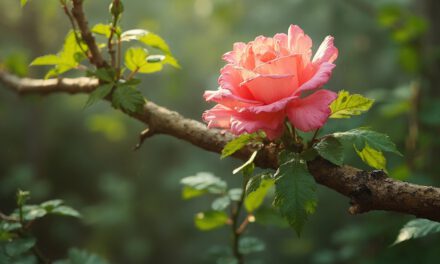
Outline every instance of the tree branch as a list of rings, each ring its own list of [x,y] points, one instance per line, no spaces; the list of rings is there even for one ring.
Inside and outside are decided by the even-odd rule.
[[[399,181],[389,178],[383,171],[365,171],[349,166],[337,166],[325,160],[319,158],[308,163],[309,170],[317,182],[330,188],[351,199],[350,214],[357,214],[375,210],[381,210],[399,212],[433,220],[440,221],[440,188],[418,185]],[[226,143],[235,137],[230,133],[215,129],[208,129],[203,123],[183,117],[178,113],[157,105],[150,101],[145,104],[141,112],[130,116],[148,125],[151,132],[149,136],[156,134],[166,134],[183,140],[205,150],[220,153]],[[0,69],[0,82],[19,94],[45,94],[62,92],[71,94],[80,93],[91,93],[98,85],[98,80],[89,78],[38,80],[40,79],[19,78]],[[277,154],[280,149],[277,145],[271,144],[265,146],[259,153],[255,161],[258,167],[277,169]],[[233,155],[237,158],[246,160],[256,147],[250,145]]]

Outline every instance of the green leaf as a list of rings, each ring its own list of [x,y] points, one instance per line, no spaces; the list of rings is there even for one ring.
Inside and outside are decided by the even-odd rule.
[[[357,128],[359,129],[354,129],[344,132],[338,132],[331,135],[343,142],[354,144],[357,149],[363,149],[367,144],[373,149],[387,152],[391,152],[400,155],[402,155],[397,149],[394,143],[390,139],[387,135],[366,129],[367,128]]]
[[[246,197],[244,202],[246,210],[249,212],[252,212],[259,208],[263,202],[266,196],[268,191],[274,184],[274,179],[270,178],[270,175],[266,174],[262,174],[253,177],[250,179],[246,187]]]
[[[79,218],[81,217],[81,214],[79,212],[72,208],[71,207],[62,205],[62,206],[57,207],[50,211],[51,214],[55,214],[65,216],[69,216]]]
[[[19,256],[27,252],[35,245],[36,241],[34,238],[21,238],[23,239],[19,239],[13,240],[7,243],[4,248],[5,252],[8,256],[13,257]]]
[[[221,159],[225,158],[233,154],[245,146],[249,143],[257,138],[257,134],[253,133],[254,134],[249,134],[245,133],[235,138],[229,142],[225,145],[222,151]]]
[[[186,200],[188,199],[192,199],[193,198],[198,197],[207,193],[207,191],[205,190],[197,190],[197,189],[186,186],[185,186],[182,191],[182,198]]]
[[[289,227],[289,225],[285,218],[283,218],[280,214],[276,209],[276,208],[271,207],[267,207],[261,206],[259,209],[254,212],[255,220],[257,224],[268,226],[275,226],[281,228],[285,228]]]
[[[233,188],[228,191],[228,195],[231,200],[234,201],[240,201],[241,199],[242,194],[243,192],[241,188]]]
[[[88,252],[84,250],[73,248],[74,249],[69,249],[68,255],[68,259],[54,262],[54,264],[108,264],[108,262],[103,259],[99,256]]]
[[[244,171],[244,173],[246,177],[250,177],[253,172],[254,168],[254,166],[253,162],[258,152],[259,151],[254,151],[248,160],[243,164],[239,167],[233,170],[233,174],[236,174],[241,171]]]
[[[27,221],[31,221],[44,217],[46,214],[47,216],[47,211],[39,206],[35,205],[25,205],[27,206],[23,206],[23,210],[24,220]],[[19,216],[19,213],[17,209],[14,213],[14,216],[17,217]]]
[[[111,83],[115,81],[115,76],[116,74],[114,69],[100,68],[101,69],[97,69],[94,73],[90,74],[93,75],[100,79],[109,83]]]
[[[314,149],[318,152],[320,156],[329,161],[339,166],[343,164],[344,156],[344,151],[343,146],[337,138],[330,136],[324,138],[313,146],[313,150]]]
[[[32,61],[30,65],[32,66],[45,65],[56,65],[60,64],[61,60],[57,55],[49,54],[50,55],[46,55],[38,57]]]
[[[163,66],[162,60],[154,60],[150,61],[148,60],[149,56],[148,51],[143,48],[137,47],[132,47],[127,50],[125,54],[125,63],[128,69],[129,69],[133,72],[146,73],[153,73],[162,70]]]
[[[92,31],[93,33],[105,36],[107,38],[109,38],[111,34],[111,25],[109,24],[104,24],[100,23],[93,26]]]
[[[215,229],[223,226],[226,224],[228,220],[228,216],[225,212],[221,211],[205,211],[207,212],[202,212],[197,214],[195,217],[195,224],[198,229],[201,230],[205,231]]]
[[[64,201],[59,199],[54,199],[56,200],[51,200],[41,203],[40,206],[48,212],[50,212],[55,208],[59,206],[64,203]]]
[[[264,251],[266,247],[265,248],[265,244],[262,240],[255,237],[244,237],[240,239],[239,244],[239,249],[240,253],[245,254],[245,255],[251,253]]]
[[[185,186],[185,188],[189,187],[193,190],[196,190],[202,192],[206,192],[214,194],[221,194],[226,192],[227,187],[227,183],[219,178],[210,173],[204,172],[198,172],[195,176],[191,176],[183,178],[180,183]],[[200,195],[190,196],[189,198],[195,197]],[[185,194],[184,197],[185,199]]]
[[[140,111],[145,104],[145,100],[142,94],[135,88],[131,86],[124,85],[120,85],[114,90],[112,98],[112,103],[114,107],[119,108],[127,112],[131,113],[135,113]]]
[[[171,53],[169,48],[167,44],[162,38],[155,34],[146,30],[140,29],[132,29],[134,30],[129,30],[122,33],[121,38],[122,41],[126,41],[137,40],[151,47],[156,48],[168,54],[170,54]]]
[[[376,169],[379,169],[386,170],[386,159],[381,151],[378,151],[372,148],[366,143],[364,148],[360,151],[355,147],[355,149],[359,157],[368,165]]]
[[[398,236],[393,244],[394,245],[410,239],[420,238],[431,234],[438,233],[440,232],[440,223],[438,222],[431,221],[426,219],[416,219],[408,222],[400,231]]]
[[[330,106],[331,112],[330,118],[350,118],[351,116],[358,115],[369,110],[373,104],[374,100],[365,97],[359,94],[355,94],[351,95],[347,91],[341,90],[338,94],[338,96],[336,100],[332,102]]]
[[[282,165],[279,167],[275,175],[276,180],[275,183],[276,188],[275,193],[274,205],[279,208],[281,215],[286,218],[289,223],[295,230],[299,237],[303,227],[309,215],[313,214],[315,212],[317,204],[316,183],[308,171],[305,161],[298,158],[296,153],[288,153],[280,156],[280,161]]]
[[[101,85],[97,88],[90,94],[88,99],[85,105],[85,107],[88,107],[92,105],[98,101],[106,97],[111,92],[114,85],[115,84],[105,84]]]
[[[221,211],[225,209],[230,205],[231,201],[232,200],[228,197],[230,196],[223,196],[214,200],[211,205],[211,208],[216,211]]]

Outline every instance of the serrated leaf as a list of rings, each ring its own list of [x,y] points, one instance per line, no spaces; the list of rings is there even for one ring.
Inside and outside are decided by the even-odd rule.
[[[115,78],[115,73],[114,69],[100,68],[95,71],[96,72],[91,73],[91,75],[95,76],[101,80],[105,81],[109,83],[110,83],[114,82]]]
[[[35,58],[30,64],[31,66],[48,65],[56,65],[60,64],[61,60],[58,56],[53,54],[48,54],[50,55],[46,55]]]
[[[145,100],[142,94],[135,88],[131,86],[120,85],[114,90],[112,98],[112,103],[114,107],[119,108],[127,112],[131,113],[135,113],[140,111],[145,104]]]
[[[244,255],[252,253],[264,251],[266,247],[265,248],[265,244],[261,239],[254,237],[244,237],[240,239],[239,244],[239,249],[240,253],[244,254]]]
[[[373,104],[374,100],[365,97],[359,94],[351,94],[347,91],[341,90],[338,94],[338,96],[336,100],[332,102],[330,106],[331,112],[330,118],[349,118],[355,115],[359,115],[369,110]]]
[[[153,73],[162,70],[163,66],[162,60],[148,60],[149,56],[148,52],[146,49],[138,47],[132,47],[126,51],[125,56],[125,63],[128,69],[129,69],[133,72],[146,73]]]
[[[398,236],[393,244],[394,245],[410,239],[420,238],[431,234],[438,233],[440,232],[440,223],[432,221],[425,219],[416,219],[408,222],[400,231]]]
[[[279,208],[281,215],[286,218],[289,223],[295,230],[298,236],[300,236],[303,227],[309,216],[315,212],[317,204],[317,199],[316,190],[317,186],[312,175],[308,171],[305,161],[299,159],[296,154],[289,153],[284,155],[284,159],[280,159],[282,165],[278,169],[275,175],[275,194],[274,205]]]
[[[85,105],[85,107],[88,107],[92,105],[98,101],[106,97],[111,92],[114,85],[112,84],[103,84],[98,87],[91,93],[90,94],[88,99]]]
[[[334,137],[330,136],[324,138],[313,146],[313,149],[315,149],[321,157],[339,166],[343,164],[344,156],[344,152],[343,145]]]
[[[238,172],[243,171],[245,176],[246,177],[250,177],[253,172],[254,168],[254,166],[253,162],[258,152],[259,151],[254,151],[248,160],[243,164],[237,168],[233,170],[233,174],[237,174]]]
[[[253,177],[250,179],[246,187],[246,197],[244,202],[246,210],[249,212],[252,212],[259,208],[263,202],[266,196],[268,191],[274,184],[274,179],[270,178],[270,176],[266,174],[262,174]]]
[[[225,212],[221,211],[205,211],[207,212],[202,212],[197,214],[194,219],[196,227],[200,230],[206,231],[218,228],[224,226],[228,221],[228,216]]]
[[[368,165],[376,169],[379,169],[386,170],[386,159],[381,151],[376,150],[372,148],[366,143],[364,148],[360,151],[355,147],[356,152],[361,159]]]
[[[226,182],[217,177],[210,173],[206,172],[198,172],[195,176],[191,176],[183,178],[180,183],[186,187],[189,187],[195,190],[204,191],[215,194],[221,194],[226,192],[227,186]]]
[[[230,196],[223,196],[218,198],[217,198],[212,202],[211,207],[213,210],[217,211],[221,211],[225,209],[230,205],[231,201],[232,200],[228,197]]]
[[[36,242],[35,238],[21,238],[23,239],[18,239],[7,242],[4,248],[5,252],[8,256],[13,257],[19,256],[27,252],[34,246]]]
[[[400,155],[402,155],[397,149],[395,145],[387,135],[364,128],[353,129],[348,131],[342,132],[338,132],[331,135],[343,142],[354,144],[357,149],[363,149],[367,143],[371,148],[377,150],[394,153]]]
[[[249,134],[245,133],[235,138],[226,144],[222,150],[221,159],[225,158],[233,154],[245,146],[253,140],[257,138],[257,134]]]

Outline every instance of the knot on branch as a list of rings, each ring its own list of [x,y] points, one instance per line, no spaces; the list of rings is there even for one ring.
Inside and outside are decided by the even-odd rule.
[[[350,205],[351,205],[348,210],[350,214],[354,215],[366,212],[370,210],[372,202],[372,193],[370,189],[364,184],[361,184],[360,186],[355,189],[351,194],[350,192],[350,199],[351,197]]]

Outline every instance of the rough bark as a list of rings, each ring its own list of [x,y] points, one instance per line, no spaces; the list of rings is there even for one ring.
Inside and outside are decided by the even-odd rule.
[[[357,214],[375,210],[393,211],[417,216],[433,220],[440,221],[440,188],[418,185],[399,181],[389,178],[381,171],[365,171],[349,166],[337,166],[325,160],[318,158],[308,164],[310,170],[316,181],[350,198],[351,202],[350,213]],[[147,102],[140,113],[130,115],[149,126],[149,130],[145,137],[161,134],[169,135],[191,143],[196,146],[205,150],[220,153],[226,143],[235,137],[229,133],[215,129],[209,129],[203,124],[195,120],[185,118],[178,113],[157,105],[152,102]],[[39,80],[40,79],[19,78],[4,71],[0,70],[0,82],[12,90],[22,95],[27,94],[74,93],[89,93],[97,87],[99,81],[91,78],[61,79]],[[278,167],[277,156],[277,145],[271,144],[260,150],[255,162],[259,167],[276,169]],[[237,158],[246,160],[256,147],[248,146],[233,155]]]

